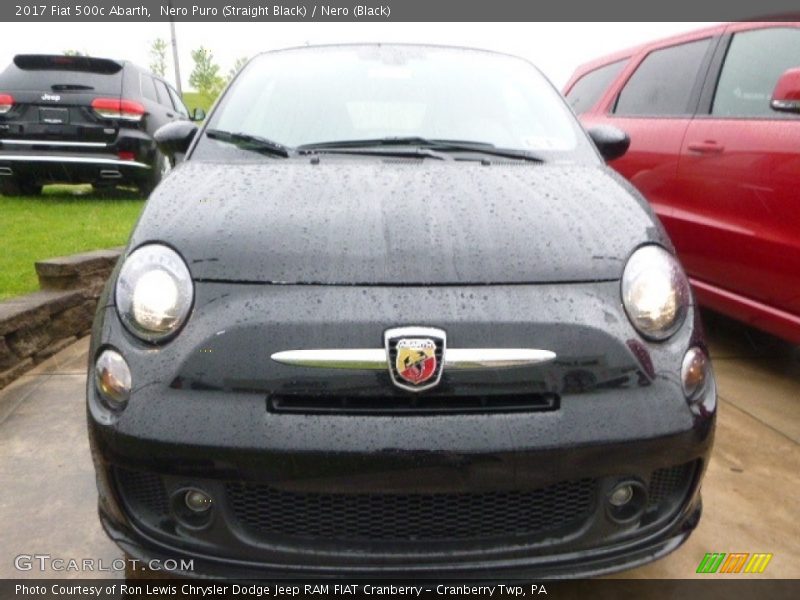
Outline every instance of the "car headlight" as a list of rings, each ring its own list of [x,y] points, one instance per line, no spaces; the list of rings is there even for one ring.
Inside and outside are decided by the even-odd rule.
[[[662,247],[654,245],[640,247],[629,259],[624,270],[622,280],[622,297],[624,306],[629,318],[634,326],[644,337],[654,340],[665,340],[678,330],[686,317],[690,296],[688,280],[676,258]]]
[[[138,248],[127,257],[120,271],[116,285],[116,304],[118,313],[123,323],[130,332],[141,339],[153,342],[164,341],[176,333],[187,319],[193,300],[193,285],[189,271],[181,256],[170,248],[160,244],[150,244]]]

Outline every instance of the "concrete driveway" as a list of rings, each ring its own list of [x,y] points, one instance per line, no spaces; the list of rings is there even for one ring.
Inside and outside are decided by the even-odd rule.
[[[681,549],[661,561],[619,575],[631,578],[687,578],[695,576],[696,568],[706,552],[768,552],[774,555],[764,574],[741,577],[800,578],[800,439],[800,351],[786,344],[713,314],[706,319],[719,386],[720,402],[716,447],[704,484],[704,516],[698,529]],[[0,578],[61,576],[88,577],[90,573],[16,571],[13,561],[18,554],[48,554],[53,557],[102,559],[106,565],[122,554],[106,537],[97,521],[94,476],[88,449],[84,410],[85,369],[88,339],[83,339],[34,369],[0,393],[0,568]]]

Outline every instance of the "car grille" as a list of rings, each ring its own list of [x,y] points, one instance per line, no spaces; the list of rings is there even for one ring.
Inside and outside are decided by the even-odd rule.
[[[372,396],[340,395],[271,394],[268,398],[268,411],[279,413],[362,415],[395,415],[473,413],[533,411],[547,411],[558,410],[560,403],[559,395],[552,393],[529,393],[523,394],[465,395],[408,394]]]
[[[469,493],[392,494],[374,493],[350,494],[283,491],[264,484],[236,483],[227,485],[228,499],[237,520],[247,529],[262,535],[320,540],[419,541],[437,541],[518,536],[530,537],[563,529],[575,529],[590,515],[595,498],[596,482],[590,478],[561,483],[537,490]]]
[[[465,493],[333,493],[282,490],[268,484],[236,481],[224,483],[228,512],[243,530],[256,537],[273,539],[330,541],[439,541],[520,537],[530,541],[538,536],[567,534],[578,529],[595,511],[598,480],[586,478],[552,485],[538,489]],[[167,488],[161,476],[154,473],[116,468],[114,478],[127,512],[142,524],[161,531],[175,529],[169,506]],[[695,461],[654,471],[648,482],[648,504],[640,525],[645,526],[672,515],[685,498],[699,464]]]
[[[115,476],[118,489],[121,493],[124,502],[130,512],[143,522],[153,524],[168,516],[169,504],[165,486],[161,477],[149,472],[120,469],[115,469]]]
[[[697,467],[697,461],[687,463],[654,471],[651,476],[648,488],[648,503],[645,510],[645,521],[666,516],[679,507],[690,485]]]

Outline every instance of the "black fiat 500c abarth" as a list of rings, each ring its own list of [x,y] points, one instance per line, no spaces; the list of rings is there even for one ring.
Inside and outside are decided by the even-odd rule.
[[[685,541],[701,516],[700,483],[712,447],[717,392],[693,297],[669,240],[641,196],[602,162],[626,151],[627,137],[613,128],[584,132],[560,96],[532,65],[518,58],[476,50],[420,46],[359,45],[293,49],[263,54],[250,62],[230,85],[202,128],[185,120],[161,128],[155,139],[178,164],[152,194],[99,304],[92,339],[87,395],[90,437],[98,479],[100,516],[107,533],[131,556],[142,560],[194,558],[194,575],[258,578],[274,576],[477,577],[585,576],[628,568],[666,555]]]

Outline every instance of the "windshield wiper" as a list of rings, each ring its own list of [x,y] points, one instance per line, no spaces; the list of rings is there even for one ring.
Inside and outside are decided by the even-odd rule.
[[[444,160],[451,160],[450,156],[436,152],[438,148],[427,139],[416,137],[406,137],[404,138],[384,138],[361,140],[352,140],[325,142],[300,145],[296,149],[299,154],[307,154],[330,153],[410,157],[426,157]]]
[[[232,144],[242,149],[287,158],[290,156],[289,149],[281,144],[259,136],[249,134],[213,129],[207,129],[205,132],[206,136],[212,139]]]
[[[395,137],[355,140],[347,140],[305,144],[297,147],[298,153],[308,153],[332,151],[347,149],[361,149],[365,148],[409,146],[441,152],[471,152],[479,154],[530,161],[540,163],[545,162],[543,158],[523,150],[499,148],[490,143],[469,141],[438,139],[431,139],[415,136]]]

